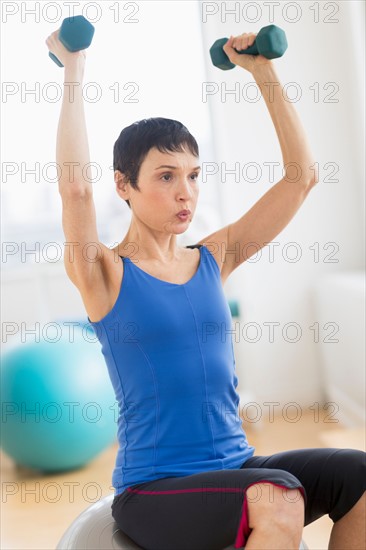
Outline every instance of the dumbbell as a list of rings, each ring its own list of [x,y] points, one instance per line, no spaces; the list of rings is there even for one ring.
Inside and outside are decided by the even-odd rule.
[[[286,36],[284,31],[275,25],[271,25],[264,27],[259,31],[253,44],[244,50],[236,52],[240,54],[262,55],[268,59],[272,59],[280,57],[284,54],[288,46]],[[211,58],[213,65],[223,70],[229,70],[237,66],[230,61],[223,49],[223,45],[227,42],[228,38],[222,38],[215,41],[215,42],[210,49]]]
[[[92,41],[95,29],[93,25],[82,15],[69,17],[64,19],[61,25],[58,38],[65,47],[65,48],[71,52],[76,52],[88,48]],[[53,53],[49,52],[51,58],[59,67],[63,67],[63,65]]]

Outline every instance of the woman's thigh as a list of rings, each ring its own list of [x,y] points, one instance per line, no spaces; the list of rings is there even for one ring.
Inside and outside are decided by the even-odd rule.
[[[263,468],[233,469],[208,471],[187,476],[163,478],[131,486],[115,498],[112,505],[112,514],[119,527],[138,545],[147,550],[220,550],[231,545],[240,548],[244,546],[249,533],[245,492],[251,484],[263,482],[278,485],[286,489],[298,488],[304,493],[301,483],[291,473],[280,470]]]
[[[309,448],[297,450],[280,452],[271,456],[254,456],[247,460],[240,468],[245,470],[253,468],[273,468],[288,471],[300,481],[306,492],[305,526],[326,514],[335,522],[348,512],[360,498],[366,489],[366,453],[352,449],[326,448]]]

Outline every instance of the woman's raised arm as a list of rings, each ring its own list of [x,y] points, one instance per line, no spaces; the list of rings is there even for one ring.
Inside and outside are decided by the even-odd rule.
[[[224,280],[239,266],[275,238],[288,224],[302,205],[309,192],[318,181],[317,167],[303,126],[293,104],[286,99],[273,62],[261,55],[238,54],[235,50],[241,51],[252,45],[256,37],[255,33],[245,33],[237,37],[231,37],[222,48],[231,62],[242,67],[251,73],[261,91],[274,125],[278,137],[283,159],[284,169],[283,177],[276,183],[246,212],[236,221],[202,239],[199,243],[210,243],[215,248],[222,250],[222,266],[221,275]],[[243,136],[243,145],[250,135],[247,130]]]
[[[112,252],[99,241],[91,180],[91,175],[87,170],[90,160],[82,90],[86,57],[85,50],[74,52],[69,52],[60,41],[58,37],[59,31],[55,31],[47,38],[46,43],[49,49],[61,62],[64,66],[64,92],[57,134],[56,157],[59,173],[59,190],[62,200],[62,220],[64,233],[66,238],[64,260],[66,270],[69,277],[80,290],[90,288],[93,283],[102,280],[100,259]]]

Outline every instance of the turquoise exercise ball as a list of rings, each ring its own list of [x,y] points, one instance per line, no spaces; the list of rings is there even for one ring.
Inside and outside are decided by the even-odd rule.
[[[1,448],[19,465],[47,472],[66,471],[82,467],[108,446],[115,441],[117,432],[117,404],[113,388],[99,343],[93,329],[86,325],[71,331],[62,329],[62,335],[57,341],[41,340],[37,342],[19,343],[3,353],[1,369],[1,404],[2,408],[1,431]]]

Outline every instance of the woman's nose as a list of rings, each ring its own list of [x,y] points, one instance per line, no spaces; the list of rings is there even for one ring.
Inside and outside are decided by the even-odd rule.
[[[183,178],[179,181],[178,192],[179,196],[181,196],[185,198],[188,197],[192,197],[193,195],[193,191],[191,187],[190,182]]]

